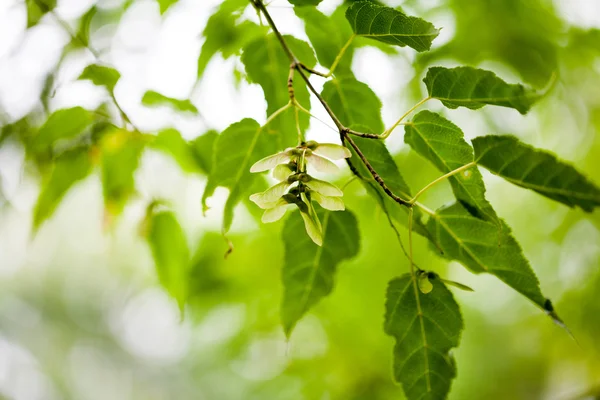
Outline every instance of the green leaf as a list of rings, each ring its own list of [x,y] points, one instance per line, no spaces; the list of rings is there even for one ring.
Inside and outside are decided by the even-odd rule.
[[[422,111],[415,116],[411,123],[405,126],[405,142],[411,146],[415,151],[435,165],[442,173],[448,173],[474,161],[473,150],[469,144],[464,140],[463,133],[456,125],[439,115],[428,111]],[[480,172],[475,166],[463,172],[448,178],[456,197],[474,216],[498,223],[498,217],[491,205],[485,198],[485,186]]]
[[[288,0],[289,2],[290,3],[294,5],[299,7],[304,6],[316,6],[323,0]]]
[[[348,41],[352,37],[353,33],[349,26],[344,21],[340,21],[341,16],[343,19],[343,14],[336,11],[333,15],[328,17],[322,13],[315,7],[296,7],[294,10],[296,15],[304,21],[306,33],[316,53],[319,63],[326,68],[331,68],[337,56]],[[352,60],[355,46],[350,45],[342,57],[335,70],[337,76],[353,76],[351,68]]]
[[[35,230],[47,219],[52,215],[64,196],[74,184],[88,176],[91,171],[92,166],[89,155],[87,150],[79,149],[61,154],[55,161],[49,176],[43,184],[34,209],[33,224]]]
[[[439,32],[432,24],[419,18],[408,16],[392,8],[378,5],[367,1],[353,3],[348,9],[346,13],[346,17],[356,35],[374,39],[389,44],[397,45],[402,47],[408,46],[420,52],[429,50],[434,39],[438,36]]]
[[[76,107],[72,108],[59,110],[53,113],[40,128],[37,134],[33,139],[31,146],[33,152],[38,154],[50,151],[56,142],[62,139],[70,139],[84,132],[93,122],[93,117],[91,113],[81,107]]]
[[[198,110],[194,104],[192,104],[190,100],[181,100],[168,97],[161,94],[155,91],[147,91],[144,95],[142,99],[142,104],[149,107],[153,107],[168,106],[176,110],[184,112],[198,113]]]
[[[150,216],[147,239],[151,250],[160,282],[168,292],[178,303],[182,310],[188,295],[188,283],[190,267],[190,255],[186,238],[185,233],[172,212],[164,211],[160,211]]]
[[[304,314],[324,297],[332,292],[336,270],[339,263],[357,255],[359,250],[359,232],[355,216],[349,211],[330,212],[321,210],[317,213],[322,223],[324,235],[322,246],[316,245],[305,232],[304,222],[299,212],[294,212],[285,222],[282,234],[285,245],[285,259],[282,274],[284,290],[281,312],[281,316],[285,334],[289,337],[296,324]]]
[[[110,215],[116,215],[120,214],[130,195],[134,193],[135,185],[134,174],[138,166],[140,157],[145,145],[143,138],[137,133],[119,129],[114,129],[102,136],[101,149],[101,170],[104,200],[106,208]]]
[[[233,217],[233,209],[243,195],[248,194],[248,190],[251,186],[254,178],[250,171],[250,166],[260,159],[276,152],[277,148],[274,140],[257,122],[251,119],[245,119],[230,126],[218,136],[214,145],[211,173],[202,199],[203,207],[207,208],[206,201],[212,194],[215,188],[219,186],[230,188],[230,194],[225,206],[225,211],[222,231],[227,232],[231,225]]]
[[[86,67],[78,79],[83,80],[88,80],[92,81],[95,85],[104,87],[112,94],[117,83],[120,78],[120,73],[116,70],[112,68],[95,64],[93,64]]]
[[[510,135],[477,137],[473,141],[477,163],[512,183],[525,188],[533,190],[542,195],[571,207],[579,207],[588,212],[592,212],[595,207],[600,206],[600,189],[572,166],[562,161],[550,152],[534,148],[520,141],[515,137]]]
[[[407,400],[445,400],[450,390],[451,381],[456,375],[456,365],[450,349],[458,346],[463,323],[459,308],[452,294],[434,273],[428,275],[432,286],[430,293],[425,294],[418,290],[416,281],[409,273],[394,279],[388,285],[386,300],[385,332],[396,339],[393,366],[395,380],[402,384]]]
[[[522,294],[547,312],[551,312],[548,301],[541,292],[538,280],[516,239],[512,236],[511,231],[507,224],[502,220],[500,229],[496,224],[473,217],[459,202],[448,207],[438,210],[436,214],[432,215],[428,223],[429,232],[431,232],[437,245],[443,250],[444,256],[449,259],[458,261],[474,273],[486,272],[494,275],[518,292]]]
[[[225,0],[220,5],[218,10],[208,19],[203,34],[205,41],[202,47],[198,60],[198,79],[202,76],[209,62],[217,53],[221,53],[224,59],[226,59],[235,54],[239,54],[244,46],[256,39],[263,36],[267,33],[268,28],[264,26],[260,26],[250,21],[243,21],[238,23],[243,11],[249,4],[248,0]]]
[[[160,13],[161,15],[165,13],[170,7],[176,3],[177,3],[178,0],[156,0],[158,1]]]
[[[248,76],[251,81],[260,85],[264,92],[267,103],[267,114],[270,115],[288,103],[290,99],[286,87],[290,69],[290,61],[283,50],[274,33],[266,37],[262,37],[254,41],[245,47],[241,59],[244,65]],[[291,108],[281,114],[265,128],[269,131],[277,134],[276,139],[280,149],[295,145],[297,141],[296,114],[295,109]],[[316,60],[312,50],[307,43],[290,36],[285,36],[284,39],[292,51],[301,62],[311,68],[315,66]],[[310,97],[307,87],[297,73],[294,82],[294,91],[296,99],[304,108],[310,110]],[[304,113],[298,113],[300,130],[304,131],[308,128],[310,117]]]
[[[89,46],[90,33],[90,29],[92,20],[97,13],[99,9],[95,6],[93,6],[81,17],[78,24],[78,28],[76,34],[76,38],[79,40],[75,40],[71,43],[76,46],[81,46],[82,45],[86,47]]]
[[[37,24],[42,17],[46,14],[52,11],[56,8],[57,4],[57,0],[26,0],[27,12],[27,29]]]
[[[430,97],[440,100],[447,108],[455,109],[462,106],[471,109],[478,109],[486,105],[493,105],[514,108],[522,114],[526,114],[535,102],[540,98],[539,94],[519,84],[509,84],[496,76],[493,72],[467,67],[446,68],[442,67],[431,67],[424,79]]]
[[[196,163],[203,172],[207,174],[211,173],[212,167],[212,161],[213,155],[214,145],[219,135],[215,130],[209,130],[209,131],[200,136],[194,140],[191,144],[193,153],[196,160]]]
[[[193,146],[193,144],[189,143],[183,139],[179,131],[172,129],[167,129],[158,133],[158,134],[152,143],[152,147],[169,155],[177,162],[183,171],[188,172],[197,172],[199,168]]]
[[[352,78],[329,80],[324,86],[322,96],[343,124],[348,127],[365,132],[374,133],[380,133],[385,129],[381,117],[381,103],[375,94],[367,85]],[[410,189],[404,180],[396,164],[383,141],[357,137],[353,137],[354,141],[386,184],[395,194],[408,200],[411,198]],[[378,201],[382,208],[398,222],[407,225],[407,209],[391,199],[374,179],[369,171],[352,148],[350,148],[353,154],[351,158],[347,160],[354,172],[360,176],[368,192]],[[419,211],[415,209],[415,231],[421,234],[425,233],[419,217]]]

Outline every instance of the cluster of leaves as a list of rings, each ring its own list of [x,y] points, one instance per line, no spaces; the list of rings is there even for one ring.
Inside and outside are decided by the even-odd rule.
[[[52,112],[41,126],[33,128],[30,117],[4,126],[0,140],[18,138],[45,178],[34,212],[35,229],[50,217],[68,190],[95,170],[100,169],[107,215],[117,216],[135,191],[134,175],[144,149],[155,149],[173,156],[183,170],[209,177],[202,201],[204,208],[217,187],[230,189],[223,217],[223,233],[231,229],[235,206],[260,188],[262,194],[252,199],[268,211],[267,221],[283,216],[279,207],[294,203],[299,209],[287,218],[281,231],[286,253],[282,273],[284,291],[281,313],[285,334],[290,336],[296,323],[333,289],[337,265],[360,252],[360,232],[356,217],[341,204],[340,192],[306,173],[304,158],[307,150],[318,152],[319,145],[302,141],[310,122],[310,91],[326,106],[339,131],[350,171],[363,183],[370,198],[385,212],[395,231],[397,224],[408,225],[409,243],[413,231],[429,240],[433,251],[450,260],[456,260],[474,273],[490,272],[561,323],[550,302],[542,292],[536,276],[507,223],[499,217],[486,198],[480,166],[510,182],[567,205],[589,211],[600,205],[600,190],[573,167],[548,152],[527,145],[514,136],[480,136],[469,143],[460,128],[440,114],[424,110],[386,130],[381,117],[381,102],[369,86],[357,80],[352,71],[353,53],[358,46],[407,47],[418,52],[428,51],[440,31],[432,23],[373,1],[355,1],[342,4],[329,16],[317,9],[320,0],[288,0],[303,23],[311,44],[291,36],[280,36],[262,0],[224,0],[209,19],[204,30],[205,41],[198,60],[198,79],[214,56],[240,57],[247,80],[263,88],[269,121],[263,126],[251,118],[236,122],[220,133],[210,131],[189,142],[173,129],[152,133],[139,132],[120,108],[113,93],[121,76],[117,70],[100,62],[87,66],[80,77],[106,89],[108,102],[95,111],[77,107]],[[445,281],[435,273],[416,269],[409,250],[410,273],[391,279],[387,290],[384,329],[394,340],[394,379],[401,384],[408,399],[445,399],[457,371],[451,350],[458,346],[463,323],[459,307]],[[525,115],[542,94],[518,84],[509,84],[490,71],[465,66],[453,68],[429,67],[423,80],[427,95],[421,104],[435,99],[451,110],[460,107],[476,110],[486,106],[507,107]],[[186,283],[191,259],[185,236],[174,214],[153,200],[148,207],[142,230],[148,240],[161,282],[183,309],[188,295]],[[414,197],[383,140],[402,122],[405,144],[437,168],[450,183],[456,202],[434,212],[417,201],[421,190]],[[180,112],[199,112],[188,99],[173,99],[151,90],[140,99],[147,107],[168,106]],[[28,27],[37,23],[45,14],[52,13],[56,3],[46,0],[28,0]],[[73,36],[73,46],[89,46],[89,31],[98,11],[93,8],[81,18],[79,30]],[[288,169],[280,183],[265,191],[267,181],[250,170],[262,160],[255,172],[286,164]],[[271,27],[243,19],[244,10],[252,4]],[[309,84],[310,73],[327,78],[320,94]],[[173,0],[158,0],[161,13],[177,2]],[[108,113],[112,106],[120,114],[121,126]],[[275,153],[276,163],[263,161]],[[318,73],[315,68],[327,68],[329,73]],[[286,190],[296,181],[299,189]],[[325,209],[312,207],[312,199]]]

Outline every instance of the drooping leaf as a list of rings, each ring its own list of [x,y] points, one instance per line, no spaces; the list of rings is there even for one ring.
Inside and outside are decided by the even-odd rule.
[[[169,155],[177,162],[183,171],[188,172],[197,172],[199,168],[194,150],[192,144],[183,139],[179,131],[172,129],[167,129],[158,133],[158,134],[152,143],[152,147]]]
[[[216,131],[212,130],[208,131],[191,142],[192,149],[196,163],[203,172],[208,175],[212,169],[212,164],[214,145],[219,135]]]
[[[440,100],[446,107],[454,109],[462,106],[471,109],[478,109],[486,105],[492,105],[513,108],[523,114],[527,113],[535,102],[540,98],[539,94],[519,84],[508,84],[490,71],[468,67],[445,68],[441,67],[431,67],[424,79],[430,97]]]
[[[444,256],[449,259],[458,261],[474,273],[486,272],[494,275],[518,292],[522,294],[547,312],[552,312],[549,301],[543,296],[536,276],[516,239],[512,236],[511,231],[507,224],[501,220],[501,227],[493,223],[473,217],[459,202],[439,210],[428,220],[428,227],[436,243],[444,251]]]
[[[306,33],[314,49],[320,64],[324,67],[331,68],[337,56],[353,35],[353,33],[349,26],[343,21],[338,20],[343,16],[341,12],[335,12],[331,16],[327,16],[319,11],[316,7],[296,7],[294,10],[296,15],[304,21]],[[336,76],[353,76],[351,65],[354,51],[354,47],[351,43],[344,53],[335,70]]]
[[[322,96],[345,126],[361,131],[371,133],[380,133],[385,129],[381,117],[381,103],[375,94],[367,85],[352,78],[330,80],[324,85]],[[363,138],[353,137],[354,141],[386,184],[396,195],[408,200],[411,198],[410,190],[383,141]],[[379,202],[385,212],[390,214],[396,221],[403,224],[407,224],[407,216],[406,207],[401,206],[388,196],[378,183],[374,179],[369,171],[352,148],[350,148],[353,154],[351,158],[347,160],[352,167],[354,173],[358,174],[362,179],[368,192]],[[416,232],[424,235],[424,230],[421,224],[418,210],[415,210]]]
[[[127,131],[122,129],[115,129],[104,134],[101,141],[101,170],[104,200],[107,211],[112,215],[116,215],[120,214],[130,195],[134,193],[135,187],[134,174],[138,166],[140,157],[146,143],[139,133]]]
[[[165,13],[170,7],[176,3],[177,3],[178,0],[157,0],[158,2],[160,13],[161,15]]]
[[[439,32],[432,24],[419,18],[408,16],[397,10],[390,7],[378,5],[369,1],[363,1],[352,4],[348,9],[346,13],[346,17],[356,35],[371,38],[389,44],[401,46],[401,47],[408,46],[420,52],[429,50],[434,39],[438,36]]]
[[[104,87],[112,94],[117,83],[121,76],[119,72],[113,68],[95,64],[93,64],[86,67],[78,79],[83,80],[88,80],[92,81],[95,85]]]
[[[518,186],[533,190],[544,196],[572,207],[579,207],[588,212],[593,211],[595,207],[600,206],[600,189],[572,166],[562,161],[548,151],[537,149],[520,141],[516,137],[509,135],[489,136],[478,137],[473,140],[476,161],[480,165]]]
[[[72,43],[77,46],[78,45],[89,46],[90,35],[90,31],[91,23],[94,17],[98,12],[98,8],[95,6],[93,6],[80,18],[76,35],[76,40]]]
[[[185,233],[172,212],[168,211],[161,211],[155,213],[149,217],[147,238],[153,257],[160,282],[167,291],[178,303],[182,310],[188,295],[188,286],[190,266],[190,255]]]
[[[464,140],[463,133],[456,125],[439,115],[428,111],[422,111],[414,117],[410,124],[405,126],[405,135],[404,140],[419,154],[431,162],[443,173],[448,173],[474,161],[473,150],[469,144]],[[479,170],[474,166],[463,172],[448,178],[457,199],[475,216],[498,223],[498,217],[491,205],[485,198],[485,186]]]
[[[456,376],[456,365],[450,349],[458,346],[463,323],[459,308],[452,294],[435,274],[429,274],[430,290],[426,295],[418,289],[416,280],[408,273],[389,282],[386,299],[385,332],[396,339],[393,366],[395,380],[401,384],[408,400],[439,400],[446,399],[450,389],[452,379]]]
[[[26,0],[27,12],[27,29],[37,24],[42,17],[56,8],[57,4],[57,0]]]
[[[226,59],[235,54],[239,54],[244,46],[256,39],[265,35],[267,31],[266,27],[260,26],[250,21],[239,21],[243,11],[250,3],[246,0],[225,0],[220,5],[217,11],[208,19],[203,34],[205,41],[202,47],[198,60],[198,79],[202,76],[209,62],[217,53],[221,53],[224,59]]]
[[[318,211],[318,216],[322,223],[323,233],[323,246],[317,246],[306,234],[303,220],[299,212],[295,212],[286,220],[282,233],[285,246],[285,259],[282,274],[284,290],[281,312],[282,321],[285,333],[289,337],[296,324],[309,309],[330,293],[333,289],[336,269],[339,263],[357,255],[359,250],[359,235],[356,217],[349,211]]]
[[[194,104],[189,100],[182,100],[169,97],[163,95],[155,91],[147,91],[143,96],[142,100],[142,104],[149,107],[153,107],[168,106],[176,110],[184,112],[198,113],[198,110]]]
[[[72,108],[59,110],[50,115],[44,124],[40,128],[37,134],[33,139],[31,146],[33,153],[42,153],[50,151],[56,142],[63,139],[70,139],[84,132],[93,122],[93,117],[91,113],[81,107],[76,107]]]
[[[34,209],[33,224],[35,230],[47,219],[52,215],[64,196],[72,186],[89,175],[92,166],[89,155],[87,150],[78,149],[61,154],[55,161],[49,176],[43,184]]]
[[[204,209],[207,209],[206,200],[211,196],[215,188],[219,186],[230,188],[230,194],[225,206],[223,228],[225,232],[229,230],[233,217],[233,209],[243,196],[248,194],[248,190],[251,186],[254,178],[250,171],[250,166],[260,159],[276,152],[277,148],[273,138],[255,121],[251,119],[245,119],[230,126],[218,136],[214,145],[211,173],[202,200]]]
[[[281,45],[273,33],[266,37],[262,37],[254,41],[245,47],[242,56],[242,60],[249,78],[252,82],[257,83],[262,87],[267,103],[267,114],[270,115],[288,103],[290,99],[286,89],[290,68],[290,61],[283,50]],[[272,138],[277,141],[281,149],[295,145],[298,137],[295,110],[290,108],[270,123],[265,129],[277,135]],[[298,59],[307,66],[311,68],[315,66],[316,60],[311,48],[307,43],[290,36],[284,36],[285,41]],[[310,99],[308,89],[300,77],[296,76],[293,86],[296,100],[306,109],[310,109]],[[298,113],[300,130],[305,131],[309,125],[309,116],[304,113]]]

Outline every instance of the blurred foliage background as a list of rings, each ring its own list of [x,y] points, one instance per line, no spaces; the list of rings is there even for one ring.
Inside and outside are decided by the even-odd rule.
[[[101,110],[107,94],[87,82],[74,81],[93,58],[85,48],[72,42],[58,20],[47,14],[34,26],[27,20],[26,1],[8,0],[0,4],[0,181],[0,399],[370,399],[402,399],[402,390],[391,382],[392,339],[382,332],[384,293],[388,281],[409,268],[383,213],[356,182],[344,191],[347,205],[358,217],[362,243],[359,256],[340,265],[334,291],[301,321],[288,342],[280,326],[282,243],[280,239],[281,224],[258,224],[256,208],[240,204],[229,238],[236,250],[225,260],[227,245],[219,231],[226,189],[218,190],[205,217],[199,203],[206,180],[202,156],[183,162],[152,148],[143,152],[132,183],[117,211],[106,208],[98,169],[71,189],[50,219],[33,231],[33,207],[53,161],[29,154],[26,140],[45,119],[45,112],[75,105]],[[499,108],[445,111],[446,115],[463,128],[468,138],[489,133],[510,133],[535,146],[552,150],[600,183],[600,5],[592,0],[462,0],[385,1],[444,28],[432,52],[417,56],[403,50],[385,53],[375,46],[355,50],[353,68],[358,78],[368,83],[382,99],[384,120],[389,123],[423,96],[422,76],[427,66],[463,63],[492,69],[505,79],[544,88],[557,76],[551,92],[526,116]],[[513,229],[540,280],[541,286],[577,339],[577,343],[526,300],[491,276],[473,276],[460,265],[440,259],[417,237],[415,257],[420,266],[475,288],[475,293],[454,291],[463,311],[466,328],[455,356],[459,370],[450,399],[600,399],[600,214],[572,210],[483,172],[488,186],[488,198]],[[242,64],[233,55],[238,44],[257,32],[246,21],[260,23],[249,7],[232,27],[222,23],[214,58],[197,62],[208,18],[220,1],[63,0],[54,11],[76,32],[92,5],[98,9],[90,24],[90,44],[123,75],[114,94],[139,130],[151,135],[171,126],[190,142],[214,128],[218,131],[243,117],[264,118],[266,106],[259,88],[246,82]],[[190,297],[182,320],[176,303],[160,287],[149,247],[139,232],[148,204],[158,197],[174,210],[185,232],[193,261],[189,277]],[[388,143],[413,191],[440,175],[404,145],[398,131]],[[184,114],[165,107],[155,109],[141,105],[141,94],[151,89],[175,98],[188,98],[200,112]],[[275,0],[268,6],[281,29],[305,39],[300,21],[287,1]],[[424,195],[423,202],[435,208],[453,199],[446,182]],[[335,142],[337,136],[313,119],[308,137]],[[342,2],[326,0],[318,7],[330,15]],[[351,178],[346,170],[336,179],[340,187]],[[327,120],[314,102],[313,112]],[[197,82],[197,67],[205,73]]]

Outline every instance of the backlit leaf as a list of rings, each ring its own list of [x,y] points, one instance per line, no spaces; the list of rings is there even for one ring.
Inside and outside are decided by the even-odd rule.
[[[456,375],[456,365],[450,349],[458,346],[463,323],[459,308],[451,293],[435,274],[430,274],[430,291],[425,294],[418,289],[416,280],[409,273],[390,281],[387,291],[385,321],[385,332],[396,339],[393,366],[395,380],[401,384],[408,400],[441,400],[446,398],[450,390],[451,382]]]
[[[174,159],[185,172],[197,172],[199,169],[195,152],[194,153],[193,145],[184,140],[179,132],[174,129],[167,129],[158,133],[158,134],[152,143],[152,147],[169,155]]]
[[[214,130],[210,130],[197,138],[191,142],[191,145],[196,162],[199,167],[201,171],[208,175],[212,169],[212,162],[214,145],[218,137],[218,133]]]
[[[288,0],[289,2],[290,3],[296,6],[316,6],[323,0]]]
[[[26,0],[27,12],[27,29],[37,24],[42,17],[56,8],[57,4],[57,0]]]
[[[176,3],[177,3],[178,0],[156,0],[158,1],[160,13],[161,15],[165,13],[170,7]]]
[[[80,80],[88,80],[92,81],[95,85],[99,86],[103,86],[112,94],[117,83],[120,78],[120,73],[113,68],[95,64],[87,66],[79,77]]]
[[[56,142],[63,139],[70,139],[84,132],[93,122],[93,117],[89,111],[80,107],[59,110],[53,113],[40,128],[37,134],[33,139],[32,144],[32,150],[36,153],[41,153],[50,151]]]
[[[401,47],[408,46],[420,52],[429,50],[434,39],[438,36],[439,32],[432,24],[419,18],[408,16],[401,12],[392,8],[378,5],[368,1],[363,1],[352,4],[346,12],[346,16],[354,32],[359,36],[370,38],[386,43],[401,46]]]
[[[339,263],[357,255],[359,250],[359,233],[356,219],[350,211],[319,211],[318,215],[323,227],[323,246],[317,246],[306,234],[303,220],[299,212],[294,212],[285,222],[282,234],[285,245],[285,259],[282,274],[284,289],[281,316],[285,333],[289,337],[296,324],[306,312],[332,291],[334,285],[335,273]]]
[[[279,42],[273,33],[265,37],[261,37],[244,48],[242,59],[248,76],[251,81],[258,84],[262,87],[267,103],[267,114],[270,115],[288,103],[290,99],[286,89],[290,68],[290,61],[281,47]],[[280,149],[296,145],[298,137],[296,123],[295,110],[291,108],[281,114],[266,127],[267,131],[276,134],[272,139],[277,141]],[[290,36],[285,36],[286,42],[297,58],[307,66],[312,68],[317,63],[311,48],[307,43]],[[294,82],[294,90],[297,101],[306,109],[310,109],[310,99],[308,89],[297,73]],[[308,128],[310,117],[304,113],[298,113],[300,129],[304,131]]]
[[[154,214],[149,217],[149,227],[147,238],[152,254],[155,263],[157,274],[162,285],[167,291],[178,303],[182,310],[188,295],[188,286],[190,267],[190,255],[186,237],[184,232],[173,213],[168,211],[162,211]]]
[[[52,215],[64,196],[72,186],[90,174],[92,164],[87,150],[78,149],[61,154],[55,161],[49,176],[43,184],[35,206],[33,221],[34,228],[38,227],[47,219]]]
[[[422,111],[414,117],[410,124],[405,126],[405,135],[404,140],[418,153],[431,162],[443,173],[448,173],[473,161],[473,150],[463,137],[463,133],[456,125],[439,115],[428,111]],[[478,169],[474,166],[458,174],[448,178],[457,199],[474,215],[498,223],[498,218],[490,203],[485,199],[485,188],[483,179]]]
[[[562,161],[550,152],[534,148],[520,141],[516,137],[509,135],[491,136],[477,137],[473,141],[477,163],[494,173],[517,185],[534,191],[549,198],[572,207],[579,207],[588,212],[592,212],[595,207],[600,206],[600,189],[572,166]]]
[[[244,9],[250,4],[248,0],[224,0],[220,5],[218,9],[208,20],[204,29],[203,34],[205,40],[198,59],[198,78],[202,76],[210,60],[219,52],[226,59],[236,54],[239,54],[244,46],[259,37],[263,37],[267,33],[267,28],[256,24],[250,21],[243,21],[239,22],[240,17]]]
[[[511,287],[528,298],[537,305],[548,312],[552,311],[549,307],[549,303],[540,290],[539,282],[520,246],[513,236],[507,224],[501,220],[501,227],[493,223],[473,217],[462,205],[456,203],[448,207],[440,209],[428,220],[428,227],[435,241],[444,252],[444,256],[449,259],[458,261],[474,273],[486,272],[494,275]]]
[[[440,100],[446,107],[454,109],[462,106],[471,109],[478,109],[486,105],[493,105],[513,108],[524,114],[528,112],[533,104],[540,98],[539,94],[519,84],[509,84],[496,76],[493,72],[469,67],[446,68],[442,67],[431,67],[424,79],[430,97]]]
[[[345,21],[341,21],[342,13],[336,11],[332,16],[327,16],[321,12],[315,7],[296,7],[294,10],[296,15],[304,21],[306,33],[314,49],[320,64],[326,68],[331,68],[337,56],[352,36],[353,32]],[[336,76],[353,76],[351,69],[352,60],[355,46],[350,45],[342,57],[335,70]]]
[[[101,146],[101,170],[104,200],[107,211],[112,215],[116,215],[120,214],[130,195],[134,193],[135,187],[134,174],[137,169],[140,157],[144,147],[144,141],[141,136],[137,133],[119,129],[113,129],[112,131],[105,134],[102,139]]]
[[[169,97],[163,95],[155,91],[147,91],[143,96],[142,100],[142,104],[149,107],[154,107],[167,106],[179,111],[185,112],[198,113],[198,110],[194,104],[189,100],[182,100]]]
[[[245,119],[237,123],[234,123],[219,135],[214,145],[213,159],[210,176],[203,197],[203,205],[206,210],[206,200],[211,196],[215,188],[219,186],[230,188],[230,194],[225,206],[223,230],[228,231],[233,218],[233,208],[243,196],[247,195],[253,181],[254,177],[250,172],[250,166],[260,159],[275,152],[277,148],[273,138],[255,121],[251,119]]]

